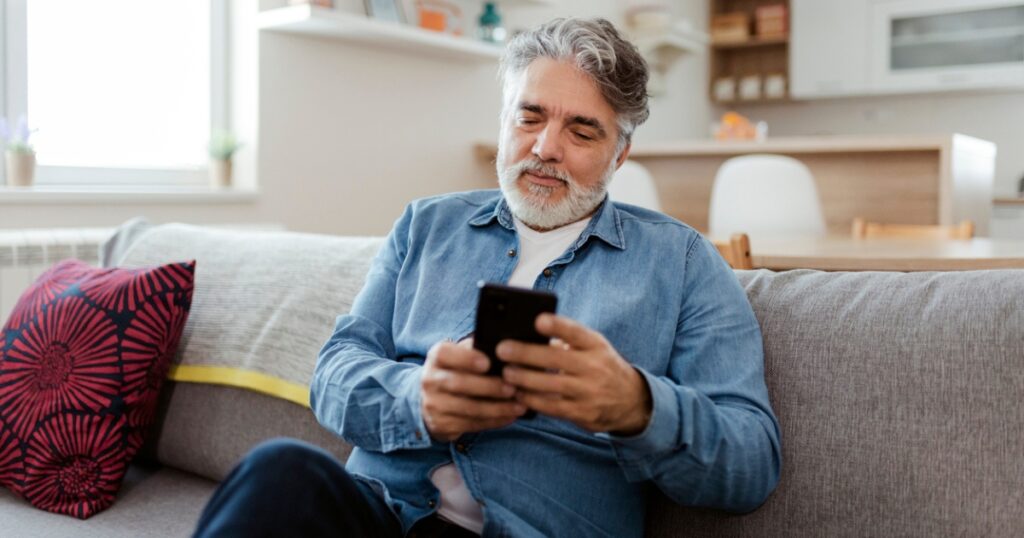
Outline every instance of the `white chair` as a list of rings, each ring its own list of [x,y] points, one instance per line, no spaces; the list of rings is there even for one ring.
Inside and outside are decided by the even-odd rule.
[[[823,237],[827,233],[819,197],[813,177],[807,167],[796,159],[779,155],[756,154],[732,158],[723,163],[716,174],[710,201],[709,220],[709,234],[714,237],[728,237],[735,233],[747,233],[752,241],[768,237]]]
[[[608,187],[609,196],[612,200],[635,205],[656,211],[662,211],[654,181],[647,169],[634,161],[626,160],[615,173]]]

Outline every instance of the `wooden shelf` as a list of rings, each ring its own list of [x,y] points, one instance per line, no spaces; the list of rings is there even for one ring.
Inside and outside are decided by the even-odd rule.
[[[709,101],[717,105],[738,106],[786,102],[789,98],[789,35],[761,37],[749,30],[757,31],[756,12],[759,7],[782,4],[788,13],[790,9],[790,0],[709,0],[710,14],[709,29],[713,28],[716,16],[734,13],[745,13],[751,24],[747,29],[747,38],[740,41],[717,41],[712,37],[710,47],[709,60],[708,95]],[[740,80],[748,76],[759,76],[761,83],[758,98],[750,100],[740,99]],[[785,78],[785,96],[765,98],[764,83],[768,76],[781,75]],[[730,94],[726,86],[719,86],[719,80],[724,83],[732,79],[734,91]],[[716,87],[725,91],[716,93]],[[718,94],[727,99],[717,99]]]
[[[725,50],[749,48],[782,45],[786,45],[789,41],[788,36],[760,38],[755,37],[745,41],[719,42],[712,42],[712,47],[717,50]]]
[[[262,11],[258,17],[258,26],[261,30],[309,36],[330,38],[408,53],[469,62],[495,62],[500,56],[503,48],[495,45],[399,24],[379,21],[330,9],[307,5],[297,5]]]

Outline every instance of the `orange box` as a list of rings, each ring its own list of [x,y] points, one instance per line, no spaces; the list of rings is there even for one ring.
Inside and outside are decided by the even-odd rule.
[[[711,24],[711,37],[713,42],[740,42],[747,41],[750,36],[750,18],[748,14],[744,12],[735,12],[713,15]]]
[[[755,21],[756,33],[758,37],[782,37],[788,35],[788,12],[787,7],[783,4],[760,6],[755,9]]]
[[[421,28],[441,32],[445,32],[447,25],[447,18],[445,13],[438,11],[425,8],[422,8],[419,13],[419,24]]]

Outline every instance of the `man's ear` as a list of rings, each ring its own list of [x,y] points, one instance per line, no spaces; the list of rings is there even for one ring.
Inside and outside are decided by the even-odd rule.
[[[620,168],[625,161],[627,159],[631,149],[631,141],[624,148],[618,157],[616,165],[616,169]]]

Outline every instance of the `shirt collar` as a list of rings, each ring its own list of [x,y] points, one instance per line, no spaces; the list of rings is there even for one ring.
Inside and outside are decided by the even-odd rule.
[[[592,236],[602,240],[611,246],[622,250],[626,249],[620,213],[617,208],[611,203],[606,195],[587,227],[582,233],[577,243],[577,248],[583,245]],[[493,206],[489,204],[483,206],[472,216],[468,222],[471,226],[482,227],[497,221],[501,226],[513,232],[515,228],[512,214],[503,196],[498,196]]]

